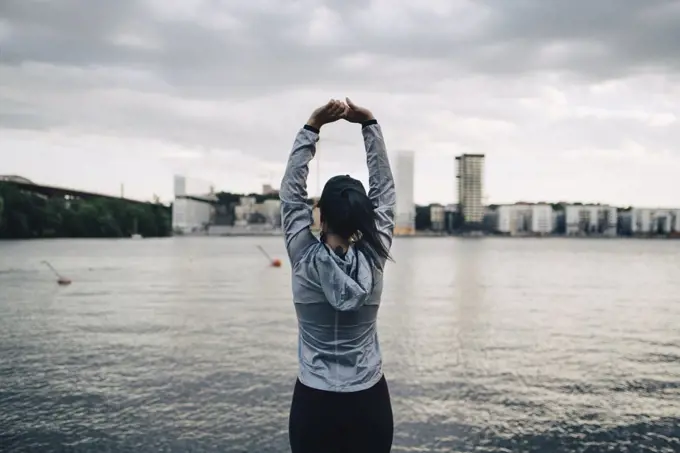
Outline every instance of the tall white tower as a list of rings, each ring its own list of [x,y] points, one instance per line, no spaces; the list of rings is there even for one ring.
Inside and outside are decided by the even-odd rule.
[[[415,233],[415,214],[414,191],[414,151],[398,151],[395,153],[394,172],[396,191],[396,202],[395,235],[411,235]]]

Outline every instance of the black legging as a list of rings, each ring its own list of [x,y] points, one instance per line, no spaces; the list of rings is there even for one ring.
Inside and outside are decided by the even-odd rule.
[[[389,392],[384,376],[379,382],[369,389],[356,392],[335,392],[316,390],[304,385],[298,380],[295,386],[289,421],[289,434],[292,453],[390,453],[393,436],[393,417]]]

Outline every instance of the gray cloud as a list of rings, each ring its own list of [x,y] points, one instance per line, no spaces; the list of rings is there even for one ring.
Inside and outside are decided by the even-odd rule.
[[[680,140],[680,91],[677,84],[680,67],[680,6],[671,0],[423,0],[419,2],[396,0],[304,0],[283,3],[272,0],[216,1],[119,0],[115,1],[62,0],[1,0],[0,5],[0,128],[48,133],[55,130],[155,140],[186,148],[232,157],[240,153],[277,163],[292,133],[314,105],[331,95],[355,94],[379,112],[381,121],[390,128],[390,141],[402,147],[446,153],[470,150],[530,156],[592,148],[613,150],[639,146],[653,154],[669,149]],[[347,130],[339,126],[326,133],[340,163],[360,142],[345,137]]]
[[[413,66],[428,61],[430,71],[419,75],[425,80],[463,72],[516,74],[537,71],[564,71],[588,78],[619,77],[652,67],[676,72],[680,65],[677,55],[680,45],[680,9],[672,1],[656,0],[545,1],[537,0],[462,2],[428,2],[419,7],[403,2],[373,2],[373,6],[343,1],[276,3],[276,10],[268,2],[186,2],[197,7],[172,14],[173,3],[127,0],[113,2],[4,0],[0,6],[0,14],[11,28],[2,48],[18,56],[17,61],[80,66],[125,66],[151,71],[183,94],[213,96],[274,89],[300,83],[320,85],[339,80],[357,83],[378,82],[387,89],[398,88],[405,82],[398,73],[386,81],[384,61]],[[377,62],[357,69],[339,64],[343,59],[358,53],[373,56]],[[449,3],[460,7],[446,8]]]

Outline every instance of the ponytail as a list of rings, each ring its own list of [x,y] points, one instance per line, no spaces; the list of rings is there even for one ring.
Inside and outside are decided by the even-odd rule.
[[[375,211],[372,203],[366,194],[355,190],[348,190],[346,194],[349,207],[350,223],[356,232],[353,238],[355,242],[355,247],[362,251],[372,264],[382,270],[384,263],[391,258],[388,248],[380,233],[377,228]]]

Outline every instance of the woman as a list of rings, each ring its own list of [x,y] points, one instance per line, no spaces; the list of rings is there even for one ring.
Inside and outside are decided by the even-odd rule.
[[[381,298],[384,266],[389,256],[394,226],[395,187],[380,127],[369,110],[354,105],[348,98],[346,103],[333,100],[314,111],[306,125],[297,134],[280,190],[282,220],[286,246],[291,263],[294,302],[299,326],[299,375],[295,386],[289,422],[290,443],[293,453],[361,452],[381,453],[390,451],[393,437],[393,419],[388,387],[382,372],[382,361],[376,328],[377,314]],[[368,195],[361,182],[348,176],[335,176],[327,182],[318,201],[322,231],[320,240],[311,233],[312,211],[307,202],[306,182],[309,162],[313,159],[321,126],[342,119],[361,125],[367,156],[370,189]]]

